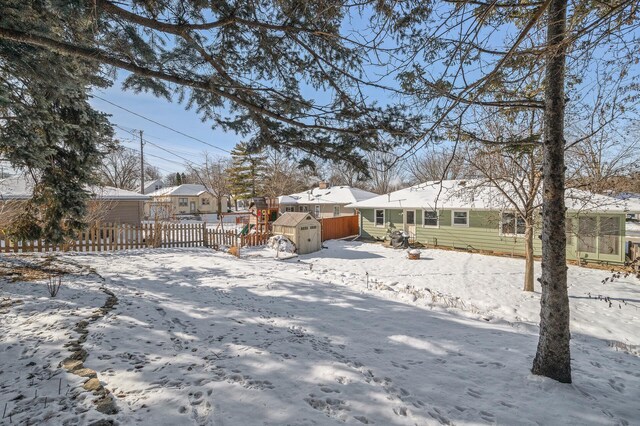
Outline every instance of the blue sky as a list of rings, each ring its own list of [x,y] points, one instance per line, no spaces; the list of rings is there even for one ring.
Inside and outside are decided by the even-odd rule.
[[[185,159],[197,163],[201,162],[202,152],[207,151],[212,154],[224,156],[228,154],[146,120],[95,97],[90,102],[97,110],[107,113],[116,133],[116,137],[127,147],[139,149],[138,130],[143,130],[143,138],[148,141],[144,148],[149,163],[159,167],[163,174],[184,171]],[[130,91],[122,91],[119,78],[111,88],[93,92],[98,96],[112,103],[149,118],[188,135],[229,151],[242,139],[234,133],[227,133],[212,128],[212,123],[202,122],[195,111],[186,110],[184,105],[175,102],[170,102],[146,93],[137,94]],[[152,143],[172,152],[170,153],[150,144]]]

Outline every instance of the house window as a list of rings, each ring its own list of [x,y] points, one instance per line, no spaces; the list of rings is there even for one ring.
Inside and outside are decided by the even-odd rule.
[[[616,217],[606,217],[600,216],[599,243],[598,250],[600,254],[609,255],[619,255],[620,238],[620,220]]]
[[[375,226],[384,226],[385,222],[385,213],[384,209],[376,209],[375,212]]]
[[[336,216],[340,216],[340,207],[338,206],[334,206],[333,210],[333,214],[334,218]]]
[[[315,215],[316,217],[320,217],[320,205],[315,205]]]
[[[303,212],[307,212],[309,211],[309,207],[305,205],[304,205],[300,207],[300,211]]]
[[[210,205],[210,199],[206,198],[202,198],[201,201],[201,205]]]
[[[423,213],[423,226],[428,227],[439,227],[438,212],[434,210],[433,210],[424,210]]]
[[[452,225],[455,226],[469,226],[468,219],[468,211],[453,211],[452,214]]]
[[[293,212],[295,211],[295,207],[293,206],[285,206],[285,212]]]
[[[179,205],[180,207],[184,207],[188,206],[188,199],[186,198],[179,198]]]
[[[580,217],[578,224],[578,251],[583,252],[596,253],[597,235],[597,222],[595,217]]]
[[[503,212],[501,216],[501,228],[500,226],[501,235],[525,235],[526,225],[524,220],[525,219],[513,212]]]

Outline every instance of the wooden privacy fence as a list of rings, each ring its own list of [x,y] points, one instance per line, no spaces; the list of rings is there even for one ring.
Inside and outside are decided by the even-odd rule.
[[[322,241],[333,239],[337,239],[359,234],[359,215],[353,215],[351,216],[342,216],[330,218],[324,218],[320,220],[322,232]]]
[[[244,236],[239,236],[233,231],[220,231],[207,228],[206,223],[198,224],[162,223],[146,223],[138,225],[120,224],[98,224],[79,234],[77,239],[63,244],[51,244],[41,240],[31,241],[13,241],[0,230],[0,252],[11,253],[68,251],[95,252],[148,248],[210,247],[217,249],[221,246],[257,246],[266,244],[269,237],[267,234],[251,234]]]

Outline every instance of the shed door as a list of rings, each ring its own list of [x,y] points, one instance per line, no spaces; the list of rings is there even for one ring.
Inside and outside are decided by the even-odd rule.
[[[317,225],[306,225],[299,228],[299,233],[298,237],[299,241],[298,253],[301,254],[311,253],[317,251],[319,248],[319,234]]]

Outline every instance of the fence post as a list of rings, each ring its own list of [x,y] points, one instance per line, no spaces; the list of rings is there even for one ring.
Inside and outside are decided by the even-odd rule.
[[[205,247],[209,247],[209,241],[207,241],[207,222],[202,222],[202,245]]]

